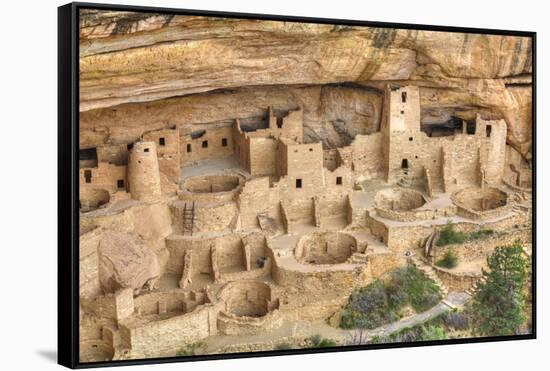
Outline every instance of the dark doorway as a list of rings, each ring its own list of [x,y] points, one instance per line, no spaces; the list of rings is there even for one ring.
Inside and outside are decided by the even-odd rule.
[[[208,148],[208,141],[206,140],[204,141],[202,141],[202,148]]]
[[[118,180],[117,181],[117,188],[119,189],[123,189],[125,188],[124,184],[124,180],[120,179]]]
[[[492,126],[490,125],[486,125],[486,137],[489,138],[491,134],[492,128]]]
[[[340,176],[336,177],[336,185],[342,185],[342,178],[343,177]]]
[[[406,159],[402,159],[401,166],[402,169],[408,169],[408,160]]]
[[[165,146],[165,139],[166,138],[162,137],[160,138],[159,139],[159,145],[161,146]]]
[[[476,122],[474,121],[470,121],[472,122],[467,122],[467,126],[466,131],[467,129],[467,134],[472,135],[474,135],[476,131]]]
[[[278,128],[282,128],[283,124],[283,118],[281,117],[277,117],[276,120],[276,124]]]
[[[296,188],[302,188],[302,179],[296,179]]]
[[[192,148],[191,144],[187,144],[186,149],[187,147],[187,151],[188,153],[192,152]]]
[[[228,143],[227,140],[227,138],[222,138],[222,142],[221,142],[223,147],[226,147]]]
[[[91,170],[85,170],[84,172],[85,182],[87,183],[91,183],[92,175],[92,174]]]
[[[406,92],[402,92],[401,96],[403,104],[404,103],[405,103],[407,98],[407,94]]]

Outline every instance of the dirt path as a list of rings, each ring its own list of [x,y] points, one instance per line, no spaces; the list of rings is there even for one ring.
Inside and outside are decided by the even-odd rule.
[[[270,342],[274,343],[283,342],[290,337],[296,337],[305,338],[314,335],[319,335],[323,338],[328,338],[336,340],[342,344],[349,340],[355,330],[346,330],[330,326],[323,320],[312,322],[302,322],[298,321],[290,322],[284,322],[281,327],[265,334],[242,336],[232,336],[224,335],[214,336],[206,339],[207,349],[207,353],[216,353],[218,349],[231,345],[259,344]],[[423,323],[433,318],[454,308],[462,308],[470,296],[465,293],[450,293],[445,299],[435,306],[426,311],[387,325],[382,326],[371,330],[366,330],[362,332],[363,339],[371,339],[375,336],[387,336],[392,333],[408,327],[412,327]]]

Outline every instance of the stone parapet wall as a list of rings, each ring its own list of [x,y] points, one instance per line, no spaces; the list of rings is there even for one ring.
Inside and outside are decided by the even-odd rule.
[[[453,251],[457,256],[459,261],[472,261],[478,259],[483,259],[493,251],[498,246],[505,246],[514,243],[517,239],[523,244],[528,244],[532,242],[531,239],[532,237],[530,229],[522,228],[515,228],[514,227],[500,232],[496,231],[493,236],[488,237],[481,239],[467,242],[460,244],[452,244],[444,246],[437,246],[434,250],[434,261],[440,259],[449,251]]]
[[[429,209],[415,210],[402,211],[398,211],[387,209],[379,208],[375,208],[377,215],[383,218],[397,221],[408,222],[413,222],[419,220],[427,220],[440,218],[452,216],[457,214],[457,208],[455,205],[433,210]]]
[[[388,227],[378,220],[370,216],[370,214],[374,210],[367,210],[365,218],[366,224],[370,230],[371,233],[383,243],[389,246],[388,242],[389,238],[389,231]]]
[[[159,242],[163,245],[163,239],[172,233],[172,221],[169,207],[164,203],[159,203],[150,204],[140,204],[122,211],[118,212],[96,215],[88,215],[80,218],[80,222],[81,230],[88,231],[96,227],[102,227],[105,229],[110,229],[117,232],[136,232],[144,239],[150,242]]]
[[[281,326],[283,321],[283,318],[278,309],[259,318],[249,317],[244,317],[222,311],[218,316],[217,321],[218,332],[227,335],[253,335],[267,333]]]
[[[128,333],[128,338],[121,337],[129,343],[122,345],[130,350],[131,358],[141,358],[156,357],[160,354],[174,353],[186,344],[195,342],[217,333],[216,328],[217,307],[210,305],[203,305],[194,310],[193,312],[173,317],[163,320],[159,320],[148,322],[139,322],[124,321],[120,324],[121,330]]]
[[[364,285],[369,282],[370,278],[368,267],[359,265],[353,269],[316,270],[298,271],[289,268],[278,266],[274,267],[272,272],[273,280],[279,285],[285,287],[289,295],[295,293],[305,298],[306,296],[313,302],[326,299],[326,297],[348,295],[358,285]]]
[[[389,251],[382,253],[368,254],[367,257],[368,261],[368,265],[370,272],[371,277],[376,278],[381,276],[388,272],[389,272],[400,266],[406,265],[406,259],[399,259],[393,252]]]
[[[476,282],[480,279],[481,275],[480,273],[466,272],[454,272],[434,265],[432,267],[435,271],[439,279],[443,282],[444,286],[448,288],[452,292],[463,292],[473,287]]]
[[[231,230],[235,225],[238,214],[238,210],[236,202],[232,201],[231,202],[208,204],[201,202],[195,202],[194,211],[194,232],[206,232]],[[176,201],[169,205],[172,219],[173,227],[175,233],[183,234],[183,222],[184,208],[191,209],[193,206],[193,202]]]

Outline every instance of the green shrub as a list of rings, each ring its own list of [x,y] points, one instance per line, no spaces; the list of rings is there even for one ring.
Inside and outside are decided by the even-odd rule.
[[[438,260],[435,264],[440,267],[451,269],[456,267],[458,264],[458,258],[454,251],[450,250],[448,250],[444,255],[442,259]]]
[[[448,339],[448,337],[444,328],[439,326],[433,326],[427,325],[429,326],[422,326],[420,332],[419,336],[417,338],[418,341],[439,340],[443,340]]]
[[[391,279],[389,283],[390,291],[403,290],[406,295],[406,300],[401,303],[401,307],[407,303],[411,305],[415,311],[420,312],[424,311],[436,305],[441,299],[441,293],[439,288],[434,281],[430,279],[414,266],[409,266],[405,268],[400,268],[392,272]]]
[[[451,244],[461,244],[467,241],[471,241],[475,240],[482,239],[492,236],[496,231],[489,229],[481,229],[476,231],[465,233],[459,231],[455,231],[452,223],[448,221],[444,228],[441,230],[439,238],[436,243],[437,246],[443,246]]]
[[[204,354],[206,351],[207,346],[206,343],[202,342],[196,342],[187,345],[181,348],[176,352],[176,356],[188,356]]]
[[[373,337],[370,343],[396,343],[420,341],[437,340],[441,340],[448,339],[447,333],[443,327],[429,324],[422,325],[418,325],[410,328],[408,327],[392,333],[387,336],[380,337],[380,336]]]
[[[443,246],[451,244],[460,244],[465,241],[465,237],[464,233],[460,232],[454,230],[453,224],[449,221],[448,221],[444,228],[441,230],[439,238],[436,243],[437,246]]]
[[[481,335],[496,336],[517,334],[520,330],[521,325],[526,321],[527,317],[525,311],[526,307],[525,286],[529,276],[529,264],[523,253],[522,244],[516,240],[511,246],[498,246],[487,259],[488,270],[482,269],[483,278],[476,286],[473,298],[472,312],[476,314],[474,319],[476,329]]]
[[[466,237],[468,241],[469,240],[473,240],[482,239],[490,236],[494,234],[495,233],[494,230],[488,229],[480,229],[480,230],[468,233]]]
[[[417,312],[425,311],[438,303],[441,299],[440,289],[435,283],[414,266],[395,269],[386,281],[377,280],[365,287],[354,290],[346,307],[341,313],[340,327],[345,329],[358,328],[372,329],[397,320],[402,317],[403,308],[409,304]]]
[[[333,347],[337,346],[337,342],[331,339],[323,338],[322,339],[321,335],[317,334],[308,338],[309,342],[311,343],[310,348],[320,348]]]

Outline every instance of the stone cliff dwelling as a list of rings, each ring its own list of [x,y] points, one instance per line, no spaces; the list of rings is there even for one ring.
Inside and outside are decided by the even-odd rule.
[[[81,214],[80,281],[81,359],[96,360],[170,356],[185,344],[202,341],[221,353],[225,346],[252,342],[259,334],[269,341],[289,329],[292,337],[301,322],[325,323],[345,305],[352,290],[368,283],[396,267],[411,264],[425,265],[438,254],[433,236],[450,221],[463,232],[489,228],[498,231],[531,224],[531,169],[521,155],[506,143],[507,131],[506,121],[487,119],[480,113],[473,121],[455,119],[447,126],[427,125],[421,121],[421,105],[418,86],[385,86],[380,130],[367,134],[358,134],[334,149],[304,136],[303,109],[284,110],[267,106],[264,117],[252,119],[227,119],[214,125],[177,125],[144,133],[139,140],[87,148],[80,150],[80,208]],[[467,291],[480,275],[478,270],[448,271],[434,269],[440,284],[450,291]]]

